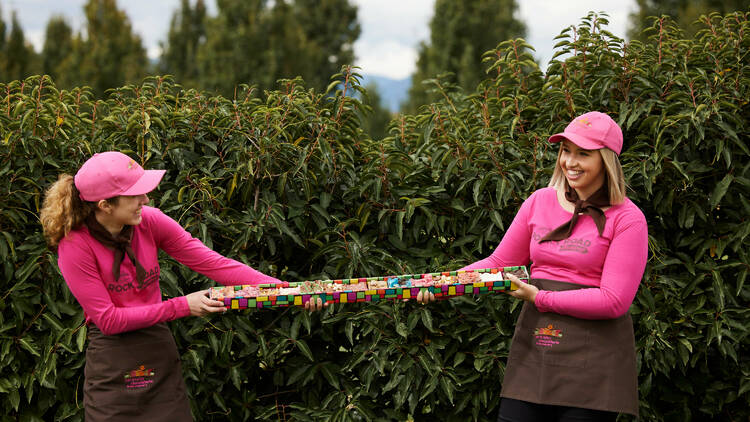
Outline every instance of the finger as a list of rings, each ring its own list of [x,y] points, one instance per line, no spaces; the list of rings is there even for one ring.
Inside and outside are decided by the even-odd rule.
[[[507,276],[511,281],[512,282],[518,285],[522,284],[521,283],[521,280],[516,277],[515,275],[511,274],[507,274]]]
[[[526,284],[522,281],[516,276],[512,274],[507,274],[507,276],[511,281],[514,284],[520,289],[521,288]]]
[[[211,299],[207,296],[201,296],[201,303],[204,305],[211,307],[224,307],[224,302],[213,299]]]
[[[200,295],[201,301],[204,301],[202,300],[207,299],[211,300],[210,295],[210,290],[208,289],[204,289],[206,290],[200,290],[195,293],[201,294]]]
[[[512,274],[507,274],[508,278],[513,282],[520,285],[521,283],[526,284],[526,282],[520,279],[516,276]]]
[[[429,294],[429,301],[435,301],[436,299],[433,293],[431,291]]]
[[[225,312],[227,308],[223,306],[219,307],[213,306],[208,306],[204,308],[204,310],[206,314],[211,313]]]
[[[323,306],[323,302],[321,298],[318,298],[317,301],[317,306],[316,310],[322,310]]]
[[[521,288],[518,289],[514,291],[508,290],[507,289],[506,293],[511,296],[517,299],[523,299],[522,294],[521,296],[522,291]]]
[[[319,298],[312,298],[307,302],[306,307],[306,308],[309,312],[313,312],[317,310],[317,301],[321,299]]]
[[[202,304],[203,304],[210,307],[224,307],[224,302],[222,301],[217,300],[202,296],[201,299]]]
[[[420,290],[417,295],[416,298],[417,301],[421,303],[423,298],[423,292]]]

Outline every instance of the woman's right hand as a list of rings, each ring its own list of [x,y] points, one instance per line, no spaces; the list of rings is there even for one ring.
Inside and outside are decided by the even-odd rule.
[[[225,312],[227,309],[221,301],[210,299],[208,295],[209,290],[202,290],[186,295],[190,311],[190,316],[204,316],[212,313],[221,312]]]

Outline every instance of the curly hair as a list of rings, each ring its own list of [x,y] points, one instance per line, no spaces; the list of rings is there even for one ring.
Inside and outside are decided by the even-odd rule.
[[[79,193],[74,184],[74,177],[68,174],[61,174],[56,182],[52,184],[46,192],[40,216],[43,232],[49,246],[53,248],[57,247],[60,241],[72,230],[78,228],[95,209],[95,203],[86,202],[79,198]]]

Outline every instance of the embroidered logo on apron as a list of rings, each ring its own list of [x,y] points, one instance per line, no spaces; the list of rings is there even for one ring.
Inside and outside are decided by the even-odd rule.
[[[155,375],[155,369],[146,369],[144,365],[139,365],[141,366],[137,369],[130,371],[124,375],[125,383],[126,388],[131,389],[144,388],[150,386],[154,382],[153,378]]]
[[[537,328],[534,330],[534,334],[536,341],[536,345],[546,347],[551,347],[560,343],[559,339],[563,337],[562,329],[555,329],[553,325],[549,324],[547,327]]]

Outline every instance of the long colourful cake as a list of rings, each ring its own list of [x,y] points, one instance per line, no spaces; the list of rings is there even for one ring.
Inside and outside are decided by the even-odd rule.
[[[253,285],[240,285],[210,288],[210,298],[223,301],[228,308],[233,309],[303,306],[311,299],[320,298],[324,301],[338,303],[361,302],[372,302],[388,300],[415,299],[420,291],[432,292],[436,297],[451,297],[469,294],[479,294],[517,289],[506,275],[511,273],[520,279],[528,280],[529,276],[525,266],[494,268],[432,273],[331,280],[322,280]]]

